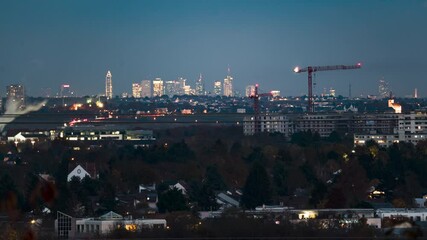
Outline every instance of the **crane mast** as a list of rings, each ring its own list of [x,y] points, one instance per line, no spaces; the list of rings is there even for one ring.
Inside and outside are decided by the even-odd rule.
[[[258,89],[259,85],[257,84],[256,83],[253,94],[252,93],[249,97],[253,99],[254,118],[254,132],[257,133],[261,132],[260,115],[259,102],[259,98],[263,96],[272,96],[272,94],[270,93],[258,93]]]
[[[356,65],[341,65],[321,66],[309,66],[305,68],[300,69],[299,67],[294,67],[294,72],[297,73],[307,72],[308,76],[308,102],[307,111],[310,112],[314,112],[313,92],[312,91],[313,85],[312,80],[312,76],[313,72],[324,71],[339,70],[343,70],[358,69],[362,67],[361,63],[357,63]]]

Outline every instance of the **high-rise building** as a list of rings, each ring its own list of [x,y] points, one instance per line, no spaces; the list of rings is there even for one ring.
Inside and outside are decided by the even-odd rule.
[[[149,80],[142,80],[141,83],[141,97],[145,98],[146,97],[151,98],[152,96],[152,90],[151,81]]]
[[[113,96],[112,78],[112,75],[110,71],[108,71],[106,75],[105,88],[106,86],[105,95],[108,99],[111,99]]]
[[[141,84],[139,83],[133,83],[132,86],[132,96],[135,98],[141,98]]]
[[[74,94],[71,90],[71,88],[69,84],[62,84],[60,90],[60,97],[63,98],[70,97],[74,95]]]
[[[170,97],[174,96],[175,95],[180,95],[180,83],[177,81],[173,80],[171,81],[165,81],[164,84],[164,94],[169,96]]]
[[[246,87],[245,96],[248,97],[249,97],[255,94],[255,86],[253,85],[249,85]]]
[[[6,87],[6,92],[7,102],[9,103],[14,102],[12,103],[16,104],[16,107],[21,109],[25,107],[25,90],[23,85],[19,84],[14,84]]]
[[[379,82],[378,93],[380,98],[388,98],[390,94],[389,86],[388,82],[383,79],[380,79]]]
[[[188,88],[186,84],[186,79],[182,77],[181,77],[179,78],[178,79],[178,91],[177,95],[182,95],[186,94],[185,89]]]
[[[233,91],[233,78],[231,76],[230,72],[230,68],[228,68],[228,73],[225,79],[224,80],[223,87],[224,95],[227,96],[231,97],[234,96]]]
[[[214,84],[214,94],[217,95],[221,95],[222,93],[222,85],[221,81],[217,80],[219,81],[215,81]]]
[[[202,74],[200,74],[199,78],[196,82],[195,90],[195,94],[200,96],[201,95],[205,95],[204,83],[203,81]]]
[[[157,79],[153,80],[153,94],[154,98],[156,96],[160,96],[164,95],[164,91],[163,80],[160,78],[155,78]]]
[[[335,89],[331,88],[329,90],[329,96],[334,97],[336,96],[336,92]]]

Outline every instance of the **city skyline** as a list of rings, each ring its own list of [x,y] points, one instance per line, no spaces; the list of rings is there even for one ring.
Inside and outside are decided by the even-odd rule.
[[[214,82],[225,78],[227,66],[231,66],[235,89],[243,93],[245,86],[258,83],[266,90],[278,89],[285,96],[295,96],[307,94],[306,77],[292,73],[294,67],[363,63],[363,68],[354,72],[319,73],[316,77],[317,85],[313,93],[320,94],[324,88],[335,88],[337,95],[347,96],[350,83],[353,97],[377,93],[378,79],[385,78],[396,96],[410,95],[416,87],[420,98],[427,96],[427,84],[423,71],[427,66],[427,49],[423,46],[427,35],[427,1],[282,1],[276,0],[266,1],[246,0],[224,1],[169,0],[153,1],[96,1],[30,1],[23,3],[16,1],[5,1],[0,11],[0,67],[1,77],[0,84],[4,86],[17,83],[25,85],[28,95],[43,96],[43,89],[55,89],[63,82],[71,84],[77,95],[92,95],[104,92],[102,87],[107,69],[114,73],[114,95],[119,95],[123,92],[131,92],[131,84],[146,79],[161,78],[166,81],[184,77],[192,86],[202,72],[206,88],[211,91]]]

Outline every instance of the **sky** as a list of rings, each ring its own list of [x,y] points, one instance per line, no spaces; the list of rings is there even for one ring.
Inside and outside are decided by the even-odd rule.
[[[69,83],[78,96],[101,94],[105,92],[105,74],[109,69],[113,76],[113,91],[115,95],[131,91],[131,84],[146,79],[161,78],[165,80],[173,80],[183,76],[192,87],[201,72],[203,76],[207,90],[212,90],[214,80],[224,80],[229,65],[234,81],[233,86],[241,93],[247,85],[259,83],[261,92],[280,90],[282,96],[299,96],[307,93],[307,75],[303,73],[297,74],[293,72],[295,66],[353,65],[361,61],[362,69],[322,72],[316,73],[314,93],[319,95],[325,89],[334,88],[339,95],[348,96],[350,83],[353,97],[378,94],[378,81],[382,78],[389,82],[390,88],[396,96],[409,96],[418,88],[419,97],[427,97],[427,0],[236,0],[37,0],[2,0],[0,11],[0,94],[4,97],[6,85],[18,83],[25,85],[28,96],[43,96],[48,92],[55,94],[63,83]]]

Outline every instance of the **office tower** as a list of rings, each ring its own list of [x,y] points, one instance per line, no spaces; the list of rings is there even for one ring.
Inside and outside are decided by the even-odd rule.
[[[153,80],[153,95],[154,97],[159,96],[160,96],[164,95],[164,91],[163,80],[160,79],[162,78],[155,78],[157,79]]]
[[[330,88],[329,92],[329,96],[334,97],[336,96],[336,92],[335,89],[331,88]]]
[[[179,85],[178,81],[173,80],[171,81],[165,81],[164,84],[164,94],[170,97],[171,97],[175,95],[179,95]]]
[[[60,96],[61,98],[70,97],[73,95],[73,92],[72,92],[69,84],[62,84],[61,87],[60,92]]]
[[[10,103],[15,103],[17,108],[23,109],[25,106],[25,90],[23,85],[18,84],[14,84],[6,87],[6,92],[7,102]]]
[[[200,74],[199,78],[196,82],[195,90],[195,94],[200,96],[201,95],[205,95],[204,83],[203,81],[202,74]]]
[[[110,71],[108,71],[106,75],[105,88],[106,86],[105,95],[108,98],[106,99],[111,99],[113,96],[112,79],[112,75]]]
[[[389,86],[388,82],[383,79],[380,79],[379,82],[379,86],[378,91],[380,99],[381,98],[388,98],[390,94]]]
[[[255,94],[255,86],[253,85],[249,85],[246,87],[245,96],[248,97],[249,97]]]
[[[232,97],[233,95],[233,78],[231,76],[230,72],[230,68],[228,68],[228,73],[225,79],[224,80],[223,87],[224,95]]]
[[[152,90],[151,81],[149,80],[142,80],[141,83],[141,97],[145,98],[146,97],[151,98],[152,96]]]
[[[184,94],[187,95],[194,95],[195,93],[194,89],[192,89],[190,85],[185,85],[183,89]]]
[[[187,93],[185,93],[186,85],[186,79],[182,77],[180,77],[180,79],[179,77],[177,81],[178,83],[178,91],[177,95],[183,95]]]
[[[221,95],[222,93],[222,85],[221,81],[217,80],[219,81],[215,81],[214,84],[214,94],[217,95]]]
[[[139,83],[133,83],[132,86],[132,96],[135,98],[141,98],[141,84]]]
[[[418,91],[416,87],[414,90],[414,96],[413,96],[415,99],[418,98]]]

